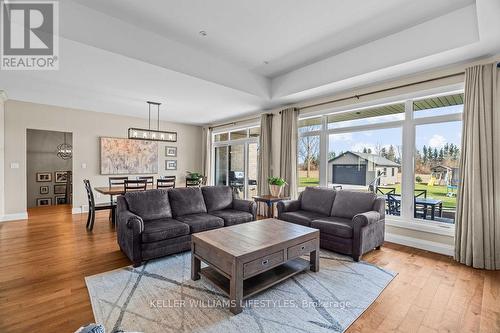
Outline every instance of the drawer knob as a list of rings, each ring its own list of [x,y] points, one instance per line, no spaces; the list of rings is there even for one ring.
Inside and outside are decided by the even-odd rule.
[[[262,261],[262,265],[267,265],[269,262],[269,260],[267,259]]]
[[[305,246],[301,246],[301,250],[304,250],[305,248]]]

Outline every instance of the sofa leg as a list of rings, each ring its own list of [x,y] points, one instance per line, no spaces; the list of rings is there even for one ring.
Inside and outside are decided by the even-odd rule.
[[[138,262],[133,262],[133,267],[136,268],[141,266],[142,264],[142,262],[140,261]]]
[[[379,250],[381,249],[381,248],[380,244],[379,246],[378,246],[374,249]]]
[[[356,262],[360,262],[359,261],[361,257],[362,256],[353,256],[353,260]]]

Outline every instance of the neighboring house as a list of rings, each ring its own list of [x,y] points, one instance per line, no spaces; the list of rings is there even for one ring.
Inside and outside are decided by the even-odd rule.
[[[383,157],[374,154],[362,153],[348,151],[328,161],[328,182],[335,184],[343,184],[368,186],[373,182],[378,175],[381,175],[378,185],[391,185],[397,183],[397,175],[400,164]]]

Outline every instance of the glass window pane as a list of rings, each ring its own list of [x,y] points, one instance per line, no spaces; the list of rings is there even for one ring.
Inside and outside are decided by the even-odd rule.
[[[299,192],[303,191],[308,186],[319,186],[319,165],[320,143],[320,138],[317,134],[313,136],[305,136],[299,137],[298,147],[297,151],[298,157],[298,164]]]
[[[247,138],[248,132],[247,134],[247,129],[242,129],[244,130],[233,131],[235,132],[230,132],[230,140],[234,140]]]
[[[321,130],[321,117],[314,117],[316,118],[311,118],[303,119],[298,121],[298,132],[299,134],[306,133],[308,132]]]
[[[251,198],[257,194],[257,176],[258,164],[257,166],[258,160],[258,143],[249,143],[248,146],[248,189],[247,198]]]
[[[237,145],[232,145],[228,147],[229,151],[229,186],[233,187],[233,191],[239,198],[243,199],[245,194],[244,191],[245,167],[244,144],[239,144]]]
[[[260,135],[260,127],[253,127],[249,129],[249,136],[252,137],[259,137]]]
[[[404,103],[395,104],[382,106],[337,113],[329,115],[327,119],[328,123],[328,129],[341,128],[347,127],[373,124],[394,121],[404,120],[405,107]]]
[[[450,95],[438,96],[426,98],[419,100],[414,101],[414,117],[417,118],[462,113],[463,111],[463,93]]]
[[[215,185],[227,185],[227,178],[228,156],[228,147],[215,147]]]
[[[226,141],[229,139],[229,134],[227,133],[218,133],[220,134],[215,134],[214,136],[214,140],[215,142]]]
[[[449,122],[423,125],[416,126],[415,182],[415,217],[421,219],[438,221],[448,223],[454,223],[456,213],[457,199],[457,192],[459,181],[459,165],[461,148],[461,137],[462,121]]]
[[[386,198],[388,205],[387,210],[390,215],[401,215],[401,200],[402,144],[402,128],[390,128],[388,129],[372,130],[338,134],[330,134],[329,139],[328,168],[327,170],[328,186],[339,189],[345,189],[374,192]]]

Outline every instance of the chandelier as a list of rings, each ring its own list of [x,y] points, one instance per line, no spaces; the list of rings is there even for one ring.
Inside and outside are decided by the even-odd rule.
[[[64,160],[67,160],[72,158],[72,145],[67,143],[66,140],[66,133],[64,133],[64,143],[59,144],[57,147],[57,153],[56,153],[58,157]]]
[[[148,105],[149,115],[148,129],[134,128],[128,128],[128,139],[143,140],[157,141],[168,142],[177,142],[177,132],[161,131],[160,126],[159,112],[161,103],[155,102],[147,101]],[[151,129],[151,110],[152,106],[157,107],[157,129]]]

